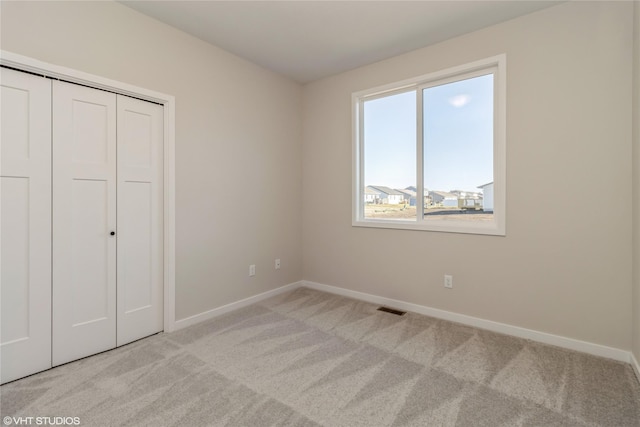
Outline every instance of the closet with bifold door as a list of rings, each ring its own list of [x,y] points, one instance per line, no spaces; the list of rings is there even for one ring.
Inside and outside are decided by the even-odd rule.
[[[0,103],[0,219],[1,260],[0,289],[0,371],[2,383],[128,343],[163,330],[163,106],[118,94],[2,68]]]

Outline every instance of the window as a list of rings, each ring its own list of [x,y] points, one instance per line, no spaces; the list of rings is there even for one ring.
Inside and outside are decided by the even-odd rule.
[[[353,225],[358,226],[484,234],[505,235],[505,89],[506,55],[501,55],[458,67],[353,94],[354,128]]]

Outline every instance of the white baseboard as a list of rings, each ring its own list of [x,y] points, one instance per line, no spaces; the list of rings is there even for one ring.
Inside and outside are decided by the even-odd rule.
[[[636,376],[639,382],[640,382],[640,364],[632,351],[630,354],[631,362],[631,364],[635,371]]]
[[[257,295],[255,295],[205,312],[182,319],[176,321],[174,325],[174,331],[193,325],[244,307],[288,291],[290,291],[302,286],[302,282],[295,282]]]
[[[318,283],[302,280],[303,286],[317,290],[336,294],[372,303],[412,312],[500,333],[514,336],[581,352],[625,362],[630,364],[633,355],[628,351],[542,332],[456,313],[374,295]],[[635,360],[636,373],[638,373],[638,364]]]

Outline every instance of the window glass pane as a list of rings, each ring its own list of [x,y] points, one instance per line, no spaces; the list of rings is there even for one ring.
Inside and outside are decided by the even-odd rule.
[[[364,194],[361,195],[363,202],[365,219],[375,218],[405,220],[416,220],[416,116],[416,91],[411,91],[364,102],[363,114],[364,126],[363,138],[364,172]]]
[[[494,110],[493,89],[493,74],[486,75],[428,88],[423,90],[423,121],[424,183],[425,190],[428,195],[425,205],[425,220],[430,221],[459,220],[470,221],[493,221],[493,114]]]

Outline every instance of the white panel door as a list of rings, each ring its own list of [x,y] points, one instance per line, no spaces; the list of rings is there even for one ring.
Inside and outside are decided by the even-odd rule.
[[[117,131],[118,173],[118,211],[117,260],[118,264],[117,285],[117,346],[163,331],[163,237],[162,233],[163,189],[162,156],[163,132],[163,106],[119,95],[117,99],[118,127]]]
[[[16,379],[51,367],[51,132],[51,80],[3,68],[0,72],[0,298],[1,321],[0,332],[0,370],[2,383]]]
[[[54,366],[116,347],[116,94],[76,85],[55,81],[53,85],[53,325],[52,357]]]

